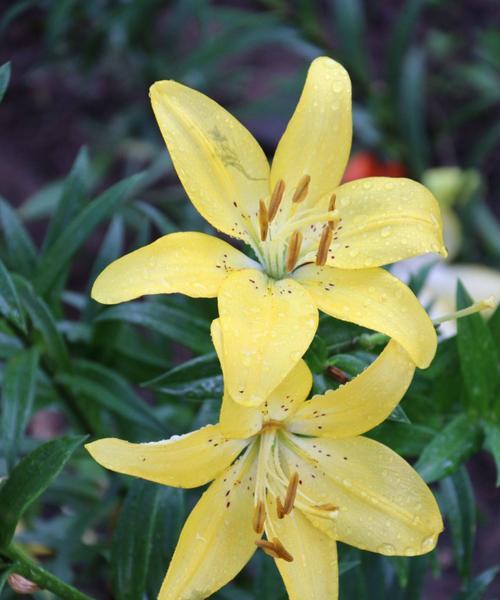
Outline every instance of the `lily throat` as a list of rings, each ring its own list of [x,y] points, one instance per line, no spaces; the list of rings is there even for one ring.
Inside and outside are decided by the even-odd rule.
[[[288,190],[286,183],[281,179],[276,183],[269,199],[260,199],[253,223],[252,246],[267,274],[274,279],[282,279],[304,264],[313,262],[322,267],[331,253],[330,247],[335,235],[337,227],[341,228],[335,193],[328,198],[312,204],[309,196],[310,176],[303,174],[294,189]]]

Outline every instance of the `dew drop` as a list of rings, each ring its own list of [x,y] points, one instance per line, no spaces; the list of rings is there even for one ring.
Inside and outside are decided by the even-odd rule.
[[[377,551],[382,554],[387,555],[394,555],[396,554],[396,550],[394,546],[386,543],[387,544],[383,544],[377,548]]]
[[[390,237],[389,236],[391,233],[391,227],[389,226],[382,228],[381,235],[384,238]]]

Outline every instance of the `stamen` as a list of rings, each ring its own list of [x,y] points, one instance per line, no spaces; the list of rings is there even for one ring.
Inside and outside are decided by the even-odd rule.
[[[286,515],[283,504],[282,503],[280,498],[276,496],[276,507],[277,515],[279,519],[283,519]]]
[[[329,224],[326,226],[324,226],[322,234],[320,240],[317,253],[316,260],[316,265],[320,266],[324,266],[326,262],[328,255],[328,251],[332,240],[333,230]]]
[[[265,241],[267,237],[269,226],[269,217],[268,213],[267,208],[262,198],[259,202],[259,219],[260,233],[261,241]]]
[[[288,489],[287,490],[283,507],[285,514],[289,514],[292,511],[297,491],[297,488],[299,480],[299,476],[296,471],[291,477],[289,481]]]
[[[283,559],[288,562],[293,562],[293,556],[286,550],[281,542],[275,537],[272,541],[266,540],[256,540],[255,542],[256,546],[262,549],[265,553],[274,558],[279,558]]]
[[[273,221],[277,213],[283,197],[285,189],[285,185],[284,181],[280,179],[276,184],[272,193],[269,205],[268,219],[269,223]]]
[[[290,272],[294,269],[298,259],[301,247],[303,237],[301,231],[295,231],[292,236],[290,240],[287,253],[286,266],[287,271]]]
[[[255,509],[253,520],[253,528],[255,532],[259,534],[263,533],[266,514],[265,509],[265,505],[263,501],[259,501]]]
[[[324,503],[326,504],[316,505],[315,508],[317,509],[326,511],[330,513],[338,513],[339,509],[338,506],[335,505],[331,503]]]
[[[295,190],[294,194],[292,198],[292,203],[299,203],[303,201],[306,197],[308,193],[308,189],[311,178],[309,175],[304,175],[299,181]]]
[[[335,210],[336,200],[336,195],[335,193],[330,197],[329,206],[329,211],[333,211]],[[333,230],[335,226],[335,222],[333,221],[329,221],[328,224],[329,229]]]
[[[280,558],[280,556],[273,542],[271,542],[267,540],[256,540],[255,542],[256,546],[263,550],[265,554],[266,554],[274,558]]]
[[[345,372],[339,368],[333,365],[329,365],[326,370],[327,374],[340,383],[344,384],[350,381],[351,379],[350,375]]]
[[[275,549],[278,554],[278,557],[283,559],[288,562],[293,562],[293,557],[285,548],[278,538],[273,538],[273,542]]]
[[[496,299],[492,296],[474,303],[468,307],[455,312],[450,314],[444,315],[433,320],[434,325],[438,325],[442,323],[447,321],[454,320],[474,314],[483,310],[495,308],[496,304]]]

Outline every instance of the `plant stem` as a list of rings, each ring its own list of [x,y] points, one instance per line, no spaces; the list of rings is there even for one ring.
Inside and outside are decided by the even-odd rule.
[[[46,570],[32,562],[24,553],[17,549],[11,544],[7,549],[0,551],[7,557],[14,561],[13,571],[39,586],[42,589],[48,590],[64,600],[93,600],[91,597],[81,592],[72,586],[64,582]]]

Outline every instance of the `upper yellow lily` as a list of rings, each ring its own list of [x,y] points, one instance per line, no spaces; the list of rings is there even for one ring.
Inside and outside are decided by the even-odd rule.
[[[317,329],[318,308],[338,319],[347,320],[384,333],[401,343],[418,366],[427,367],[436,350],[436,336],[432,323],[410,290],[380,266],[426,252],[446,253],[442,239],[440,208],[431,193],[419,183],[403,178],[370,178],[339,185],[352,146],[351,83],[343,66],[323,56],[312,62],[299,103],[277,148],[271,169],[259,144],[242,125],[211,98],[173,81],[159,81],[150,88],[153,108],[179,178],[195,207],[217,230],[248,243],[258,258],[258,263],[218,238],[195,232],[170,234],[117,260],[100,273],[91,293],[98,302],[113,304],[148,294],[180,292],[195,297],[218,297],[226,370],[226,384],[236,401],[248,405],[259,405],[298,361],[308,347]]]
[[[93,458],[108,469],[172,486],[191,488],[214,480],[186,521],[159,595],[159,600],[188,600],[207,598],[238,574],[258,547],[274,557],[291,600],[334,600],[338,597],[337,540],[380,554],[413,556],[433,550],[442,527],[441,516],[432,493],[415,471],[399,456],[383,445],[360,435],[384,420],[398,403],[411,381],[416,366],[397,342],[391,341],[378,359],[353,381],[338,389],[305,401],[311,387],[312,376],[304,361],[300,360],[287,377],[260,407],[244,407],[225,393],[219,425],[209,425],[186,435],[151,444],[133,444],[117,439],[102,439],[86,446]],[[219,322],[213,324],[214,341],[225,372]]]

